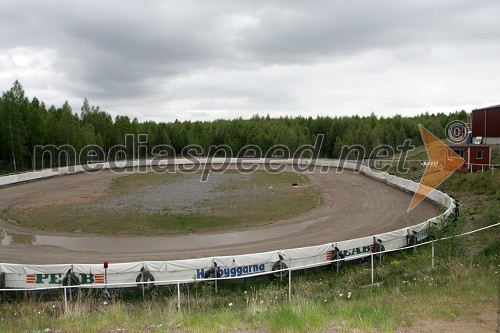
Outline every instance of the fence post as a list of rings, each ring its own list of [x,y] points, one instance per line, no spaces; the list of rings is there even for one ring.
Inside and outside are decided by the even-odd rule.
[[[217,282],[218,276],[218,267],[214,259],[214,265],[213,263],[214,269],[214,275],[215,281],[214,279],[215,289],[215,293],[218,293],[218,286]]]
[[[180,300],[180,284],[178,280],[177,285],[177,305],[179,313],[181,311]]]
[[[374,257],[372,252],[371,254],[371,282],[373,285],[374,281]]]
[[[433,270],[435,266],[434,259],[434,240],[432,240],[431,257],[432,255],[432,268]]]
[[[379,263],[382,264],[382,258],[384,254],[385,248],[385,247],[383,248],[382,242],[381,239],[379,243],[380,245],[380,250]]]
[[[337,261],[336,264],[336,270],[338,276],[339,272],[340,261]],[[335,253],[335,251],[337,248],[337,242],[334,247],[334,249],[333,253]],[[340,255],[337,255],[337,260],[340,259]],[[333,258],[333,255],[332,256]]]
[[[141,282],[140,280],[141,284],[142,293],[143,301],[145,297],[145,292],[144,287],[145,289],[144,282],[144,267],[141,271]]]
[[[68,285],[70,289],[70,293],[69,295],[70,301],[73,301],[73,295],[72,282],[71,275],[68,275]],[[72,273],[72,270],[71,271]]]
[[[63,287],[64,293],[64,300],[65,310],[65,314],[69,313],[68,312],[68,308],[67,295],[67,289],[64,285]]]
[[[292,290],[291,285],[291,272],[292,272],[290,268],[288,271],[289,280],[289,284],[288,299],[290,303],[291,300],[291,294]]]

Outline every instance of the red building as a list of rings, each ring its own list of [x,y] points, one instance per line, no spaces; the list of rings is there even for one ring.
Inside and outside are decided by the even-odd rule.
[[[489,168],[491,164],[491,146],[487,145],[479,144],[455,144],[449,146],[453,151],[463,158],[464,158],[465,162],[462,166],[460,170],[464,172],[468,172],[481,171],[485,170]]]
[[[472,135],[473,143],[496,145],[500,145],[500,105],[494,106],[478,109],[472,111]]]
[[[465,143],[448,145],[453,151],[462,157],[465,161],[461,168],[462,171],[467,172],[482,171],[490,168],[491,164],[491,149],[492,145],[500,145],[500,105],[499,105],[472,110],[472,117],[471,132]]]

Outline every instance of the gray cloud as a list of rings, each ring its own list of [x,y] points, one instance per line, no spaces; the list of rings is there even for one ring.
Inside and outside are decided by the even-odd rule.
[[[60,105],[67,98],[78,110],[84,97],[112,112],[143,116],[149,119],[170,120],[180,117],[234,117],[260,113],[299,115],[369,113],[374,109],[384,115],[399,112],[452,111],[494,101],[494,91],[498,91],[498,45],[500,24],[496,17],[500,7],[498,1],[423,1],[415,2],[387,1],[317,2],[289,1],[274,2],[264,1],[121,1],[81,2],[48,0],[43,2],[9,1],[0,5],[0,53],[0,83],[5,91],[18,78],[28,92],[34,91],[40,99]],[[475,96],[464,97],[472,87],[459,81],[461,75],[487,87]],[[423,85],[415,98],[412,94],[415,82]],[[477,63],[483,63],[491,69],[487,71]],[[401,100],[408,103],[405,109],[401,107]],[[366,82],[376,81],[376,87]],[[353,99],[355,95],[368,97]]]

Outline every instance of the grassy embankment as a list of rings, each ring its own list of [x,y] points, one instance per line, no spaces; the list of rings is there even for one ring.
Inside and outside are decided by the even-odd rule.
[[[431,269],[430,246],[406,250],[384,258],[383,262],[376,265],[376,285],[370,286],[370,262],[344,266],[338,275],[333,271],[308,272],[304,275],[293,274],[292,302],[288,302],[287,281],[247,281],[222,285],[216,295],[209,285],[182,291],[182,313],[176,310],[176,290],[157,289],[143,300],[138,292],[121,296],[120,300],[105,302],[98,297],[82,297],[71,304],[69,313],[63,315],[61,297],[54,301],[30,300],[11,300],[2,302],[0,314],[0,332],[36,331],[85,332],[248,332],[311,332],[316,331],[355,332],[392,332],[397,329],[406,329],[412,332],[419,332],[422,325],[432,332],[436,324],[443,331],[467,332],[482,329],[494,330],[499,306],[500,260],[500,227],[469,236],[436,243],[436,269]],[[481,174],[455,174],[443,184],[442,189],[461,201],[462,215],[459,223],[447,229],[443,234],[452,234],[485,226],[498,222],[500,214],[500,177],[498,172]]]
[[[148,187],[152,192],[161,185],[177,182],[183,182],[188,175],[176,173],[154,174],[156,173],[137,174],[116,178],[105,195],[86,203],[63,205],[55,205],[30,209],[11,209],[2,215],[5,220],[15,221],[18,225],[44,230],[85,233],[108,234],[153,235],[210,231],[226,229],[242,228],[271,223],[277,220],[294,216],[314,208],[320,201],[319,195],[304,176],[300,177],[303,186],[292,188],[291,183],[298,183],[299,177],[293,172],[284,172],[271,174],[263,171],[257,171],[245,177],[240,177],[221,183],[215,188],[211,190],[214,196],[197,203],[195,208],[189,207],[180,212],[170,208],[168,200],[165,200],[164,207],[160,212],[145,211],[141,204],[137,204],[134,197],[142,194],[137,191]],[[110,209],[104,208],[109,197],[123,198],[123,203],[118,210],[115,203],[108,203]],[[196,185],[190,185],[188,190],[196,195]],[[228,175],[236,172],[228,170]],[[160,190],[158,196],[163,194]]]

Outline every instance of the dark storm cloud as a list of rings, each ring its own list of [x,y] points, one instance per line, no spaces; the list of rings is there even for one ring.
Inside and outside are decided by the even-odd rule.
[[[3,48],[22,46],[55,48],[60,56],[55,69],[64,72],[69,80],[82,82],[91,94],[112,94],[116,96],[135,94],[141,95],[150,88],[148,82],[155,79],[187,73],[209,64],[212,60],[224,56],[223,45],[218,45],[219,36],[211,36],[210,23],[202,19],[207,15],[211,15],[209,11],[204,11],[197,6],[178,8],[179,3],[170,6],[150,5],[140,2],[126,2],[118,1],[92,6],[85,4],[46,1],[27,4],[17,3],[6,8],[2,12],[4,25],[10,26],[12,30],[2,29]],[[190,15],[182,16],[184,10]]]
[[[485,37],[491,39],[499,34],[490,28],[492,22],[482,20],[481,13],[491,16],[492,11],[500,9],[499,5],[491,1],[451,1],[447,2],[423,1],[413,2],[391,1],[356,1],[344,2],[329,1],[311,4],[303,1],[302,6],[291,6],[286,8],[272,7],[260,12],[260,24],[253,29],[242,33],[239,44],[246,53],[261,61],[290,62],[308,62],[334,55],[343,56],[372,49],[396,48],[413,43],[431,44],[437,42],[457,42],[476,43]]]
[[[271,109],[281,104],[293,109],[300,91],[311,89],[320,91],[333,83],[319,73],[312,82],[303,67],[340,63],[346,60],[362,58],[351,73],[335,67],[330,71],[335,74],[352,75],[360,72],[387,71],[397,66],[412,66],[414,60],[430,67],[442,61],[446,65],[468,61],[458,50],[492,44],[498,41],[500,26],[495,13],[500,12],[498,1],[423,1],[413,2],[391,1],[275,1],[53,1],[9,1],[0,5],[0,51],[7,54],[17,48],[32,50],[53,50],[56,55],[49,70],[60,80],[52,83],[66,95],[80,98],[87,97],[105,104],[127,104],[126,100],[141,100],[159,109],[162,102],[178,102],[176,107],[188,107],[180,102],[193,99],[193,108],[206,110],[222,108],[225,100],[233,98],[241,100],[240,109],[256,108]],[[381,59],[365,60],[362,55],[382,52]],[[296,72],[296,76],[279,69],[280,65]],[[32,74],[30,83],[36,81],[36,74]],[[9,72],[8,64],[1,69]],[[17,68],[9,71],[15,76]],[[165,112],[174,112],[167,106]]]

